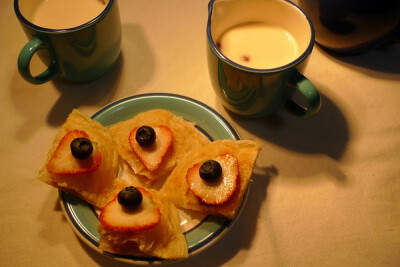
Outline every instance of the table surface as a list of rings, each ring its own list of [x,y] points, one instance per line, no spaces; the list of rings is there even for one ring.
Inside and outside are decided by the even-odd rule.
[[[299,120],[282,111],[266,119],[242,119],[227,112],[216,98],[209,80],[206,56],[206,38],[207,0],[119,1],[123,33],[122,54],[116,67],[100,80],[84,84],[72,84],[57,80],[41,85],[32,85],[23,80],[18,72],[16,61],[20,50],[27,41],[14,13],[12,0],[0,2],[1,44],[0,78],[2,85],[0,92],[1,124],[0,236],[1,266],[125,266],[99,254],[79,240],[66,220],[60,207],[57,190],[39,181],[36,177],[45,160],[47,152],[58,129],[73,108],[78,108],[89,116],[115,100],[134,95],[153,92],[172,93],[190,97],[207,104],[216,110],[231,123],[243,139],[253,139],[261,142],[262,148],[255,168],[248,201],[241,215],[228,233],[212,247],[200,254],[175,265],[178,266],[400,266],[400,207],[400,44],[395,44],[360,55],[352,56],[333,55],[315,46],[305,73],[321,92],[323,104],[320,114],[309,120]],[[34,60],[32,68],[43,67]]]

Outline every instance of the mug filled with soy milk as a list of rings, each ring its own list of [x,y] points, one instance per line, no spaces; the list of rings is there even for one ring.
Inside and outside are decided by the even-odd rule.
[[[25,33],[30,40],[22,49],[18,58],[18,69],[24,79],[34,84],[42,84],[56,77],[75,82],[87,82],[101,77],[111,69],[119,57],[121,49],[121,24],[117,0],[14,0],[14,6],[15,12]],[[31,74],[30,65],[32,58],[36,53],[48,68],[37,75]]]
[[[271,114],[282,108],[299,117],[308,118],[313,116],[319,111],[321,104],[321,99],[317,90],[309,80],[301,74],[307,63],[314,45],[314,30],[311,22],[303,11],[293,3],[283,0],[210,0],[209,5],[209,14],[207,26],[207,54],[210,77],[215,92],[227,109],[242,116],[255,117],[263,117]],[[293,99],[297,92],[300,97],[300,104]]]

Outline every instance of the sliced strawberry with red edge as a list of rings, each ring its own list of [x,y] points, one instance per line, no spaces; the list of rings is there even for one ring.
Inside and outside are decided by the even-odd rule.
[[[81,174],[91,172],[97,169],[100,165],[102,161],[102,157],[100,152],[96,150],[96,145],[92,142],[94,149],[90,157],[86,159],[82,160],[75,158],[72,154],[70,145],[73,140],[80,137],[90,139],[88,135],[84,131],[74,130],[68,132],[61,140],[56,149],[54,153],[48,162],[46,168],[49,173],[57,175],[62,175]]]
[[[203,162],[195,164],[193,167],[189,168],[186,175],[186,179],[188,186],[195,196],[202,202],[209,205],[221,205],[228,201],[235,191],[239,180],[239,166],[237,157],[232,154],[226,153],[228,154],[222,154],[213,159],[219,163],[222,168],[222,175],[214,181],[207,181],[200,176],[200,168]]]
[[[148,146],[141,146],[136,140],[136,132],[141,127],[136,127],[130,132],[129,139],[129,143],[132,149],[137,156],[143,164],[149,171],[153,171],[157,169],[160,165],[165,155],[169,149],[172,145],[173,141],[173,134],[171,130],[166,126],[161,125],[157,127],[153,127],[155,132],[156,136],[154,143]]]
[[[101,225],[107,230],[118,232],[137,232],[146,230],[150,229],[154,227],[160,222],[161,216],[160,209],[154,201],[150,193],[143,188],[139,187],[135,187],[142,193],[142,201],[139,207],[133,210],[127,209],[122,206],[118,201],[118,195],[104,207],[101,211],[99,218]]]

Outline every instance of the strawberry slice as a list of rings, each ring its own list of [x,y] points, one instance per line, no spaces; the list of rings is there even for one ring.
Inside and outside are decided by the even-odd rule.
[[[129,138],[129,142],[132,149],[146,168],[150,171],[156,170],[160,165],[164,157],[168,150],[171,146],[173,141],[173,134],[169,128],[165,126],[161,125],[157,127],[153,127],[156,135],[155,142],[148,146],[142,146],[137,142],[136,137],[136,132],[140,127],[134,128],[130,133]]]
[[[210,181],[203,179],[200,175],[200,170],[202,163],[197,163],[192,167],[188,169],[186,177],[187,183],[190,189],[194,195],[198,197],[200,201],[206,204],[211,205],[220,205],[228,201],[235,191],[239,180],[239,168],[238,161],[237,157],[232,154],[220,154],[215,158],[213,160],[219,163],[222,169],[222,174],[214,181]]]
[[[154,202],[150,193],[143,188],[139,187],[135,187],[142,193],[142,201],[140,205],[137,209],[132,210],[124,208],[118,201],[118,195],[103,208],[100,213],[99,218],[100,222],[104,229],[116,232],[134,232],[143,231],[154,227],[160,222],[161,216],[160,209]]]
[[[89,139],[89,137],[84,131],[74,130],[68,132],[61,140],[56,149],[54,153],[49,161],[46,166],[47,171],[52,174],[58,175],[62,175],[81,174],[91,172],[97,169],[100,165],[102,161],[102,157],[100,152],[95,149],[95,144],[92,143],[94,147],[94,150],[89,158],[82,160],[75,158],[72,154],[70,145],[73,140],[77,138],[82,137]]]

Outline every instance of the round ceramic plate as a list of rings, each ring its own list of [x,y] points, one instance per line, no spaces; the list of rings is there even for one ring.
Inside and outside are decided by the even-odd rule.
[[[129,119],[138,114],[147,110],[159,108],[167,110],[189,121],[195,122],[199,130],[203,132],[210,140],[229,139],[238,140],[239,136],[230,124],[220,115],[215,111],[206,105],[190,98],[171,94],[143,94],[122,99],[103,108],[91,117],[105,126],[109,126],[122,121]],[[97,230],[99,223],[98,214],[94,208],[89,204],[69,193],[63,191],[59,191],[61,205],[67,219],[72,226],[76,234],[88,245],[94,249],[117,260],[134,264],[141,264],[169,263],[172,261],[153,258],[147,258],[117,255],[104,252],[98,248],[99,242],[101,237]],[[210,216],[209,216],[187,223],[184,234],[188,244],[189,252],[190,257],[204,250],[209,247],[222,237],[229,229],[234,221],[222,217]],[[245,203],[247,195],[247,191],[240,209],[239,214]]]

